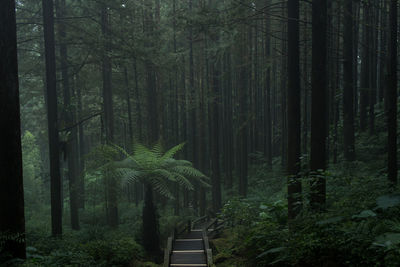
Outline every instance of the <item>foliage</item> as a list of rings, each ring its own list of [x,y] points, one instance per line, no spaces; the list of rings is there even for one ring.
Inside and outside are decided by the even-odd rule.
[[[175,154],[182,150],[184,144],[180,144],[163,153],[163,147],[159,143],[150,148],[138,143],[133,146],[133,153],[129,155],[123,148],[117,147],[127,158],[122,161],[114,163],[118,172],[123,181],[122,184],[131,184],[136,182],[140,182],[151,185],[156,191],[168,198],[174,198],[172,191],[171,184],[178,184],[188,190],[194,190],[193,183],[196,182],[202,186],[209,187],[211,186],[207,183],[208,177],[193,167],[191,162],[184,160],[178,160],[173,158]]]
[[[224,205],[221,215],[229,227],[225,234],[214,242],[216,253],[215,260],[219,262],[216,266],[229,266],[229,262],[242,262],[237,266],[361,266],[376,266],[380,264],[384,266],[397,266],[400,259],[400,225],[397,217],[400,211],[400,201],[398,201],[398,192],[389,192],[386,186],[386,177],[381,175],[380,169],[362,162],[355,162],[351,164],[347,163],[346,169],[342,167],[343,163],[334,166],[322,174],[327,182],[328,208],[325,213],[319,214],[307,211],[307,206],[301,215],[288,225],[287,218],[287,210],[286,201],[281,193],[285,191],[284,187],[273,193],[277,198],[255,194],[246,199],[233,198]],[[280,177],[271,178],[270,183],[279,182]],[[263,176],[274,177],[271,172],[265,171]],[[306,177],[304,186],[307,190],[307,181]]]
[[[108,228],[100,227],[87,226],[78,233],[69,232],[63,236],[63,239],[53,239],[36,234],[39,239],[34,240],[28,237],[28,241],[33,242],[27,249],[27,260],[24,266],[118,266],[127,266],[132,262],[143,258],[143,253],[142,249],[129,234],[121,230],[111,231]]]

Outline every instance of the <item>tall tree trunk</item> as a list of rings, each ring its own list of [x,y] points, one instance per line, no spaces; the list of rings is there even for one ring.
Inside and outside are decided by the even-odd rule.
[[[300,125],[301,117],[300,102],[300,84],[299,61],[299,0],[288,0],[288,81],[287,104],[288,115],[287,138],[287,160],[288,188],[288,213],[289,219],[294,219],[298,214],[302,208],[301,181],[299,177],[300,165],[300,136],[301,132]]]
[[[312,179],[311,183],[311,195],[310,204],[313,209],[320,209],[325,205],[326,199],[326,182],[324,177],[318,172],[326,169],[326,161],[327,129],[326,125],[327,117],[327,45],[327,4],[326,0],[314,0],[312,8],[312,90],[312,103],[311,126],[311,142],[310,169],[312,173],[316,178]]]
[[[287,168],[287,147],[288,149],[287,143],[288,135],[287,126],[288,122],[287,118],[288,114],[287,103],[288,83],[287,85],[288,75],[288,70],[287,65],[288,61],[287,58],[288,42],[284,40],[286,40],[288,32],[287,31],[287,23],[282,24],[282,34],[281,43],[282,47],[281,62],[281,77],[280,81],[281,89],[281,132],[282,134],[280,142],[281,150],[281,164],[282,168]],[[285,8],[285,4],[283,1],[282,13],[282,17],[287,16],[286,12],[287,8]]]
[[[78,127],[79,137],[79,168],[80,182],[79,189],[80,187],[79,194],[79,207],[83,209],[85,208],[85,181],[84,177],[85,163],[85,150],[84,129],[83,122],[81,122]],[[76,79],[78,83],[77,90],[76,89],[77,95],[77,102],[78,100],[77,109],[77,115],[80,121],[81,120],[83,119],[82,103],[81,86],[81,85],[79,77],[77,75]]]
[[[221,99],[220,98],[220,63],[218,58],[213,65],[213,83],[211,95],[211,119],[210,124],[211,132],[210,141],[211,163],[212,194],[212,198],[213,208],[214,212],[218,212],[221,207],[221,188],[219,150],[219,107]]]
[[[52,231],[52,236],[61,236],[62,232],[62,201],[61,192],[62,188],[61,181],[59,155],[59,141],[57,107],[56,69],[55,49],[54,26],[54,19],[53,0],[42,0],[43,8],[43,15],[44,35],[45,49],[46,71],[47,98],[48,108],[47,106],[48,114],[48,127],[49,143],[50,165],[51,200],[51,209]]]
[[[247,197],[248,181],[248,126],[248,95],[247,90],[248,82],[247,82],[249,73],[247,72],[249,52],[247,48],[246,28],[242,25],[238,47],[239,51],[238,56],[239,56],[238,60],[239,64],[238,71],[238,98],[240,103],[238,111],[239,123],[238,136],[237,140],[238,144],[238,153],[240,156],[240,160],[238,169],[239,173],[239,194],[244,197]]]
[[[105,40],[103,57],[102,60],[103,93],[103,101],[104,117],[105,129],[106,143],[111,145],[114,141],[114,117],[113,113],[112,90],[112,68],[110,54],[111,50],[110,29],[110,20],[108,11],[108,7],[104,4],[102,4],[101,11],[101,22],[102,32]],[[108,224],[112,227],[116,227],[118,224],[118,215],[117,192],[117,183],[112,174],[106,178],[108,205],[107,210]]]
[[[371,89],[370,78],[370,72],[371,56],[370,49],[371,21],[371,8],[369,3],[365,2],[363,9],[363,38],[362,47],[363,45],[361,63],[360,88],[360,130],[364,132],[367,128],[368,116],[367,108],[369,105],[369,93]]]
[[[66,29],[62,18],[66,16],[66,0],[56,0],[56,9],[57,17],[59,20],[59,35],[60,43],[59,47],[60,51],[61,73],[62,80],[64,107],[63,115],[65,124],[67,127],[75,125],[76,121],[74,107],[71,103],[71,95],[70,82],[68,68],[68,51],[66,41]],[[74,230],[79,230],[79,219],[78,204],[79,199],[78,192],[79,188],[78,179],[78,163],[77,144],[78,136],[77,127],[75,126],[71,129],[66,146],[66,154],[68,170],[69,190],[70,212],[71,228]]]
[[[0,2],[0,92],[0,124],[2,128],[0,139],[0,160],[1,164],[0,173],[0,233],[12,238],[5,240],[2,238],[2,252],[10,254],[11,258],[26,258],[26,252],[24,206],[24,195],[22,165],[21,136],[18,72],[17,47],[15,4],[15,0],[6,0]]]
[[[266,69],[265,84],[265,94],[264,113],[265,127],[264,125],[265,132],[264,151],[268,166],[272,168],[272,144],[271,140],[272,130],[271,105],[271,64],[268,64]],[[268,62],[270,61],[271,53],[270,22],[271,20],[269,16],[266,16],[266,22],[265,26],[266,30],[265,47],[265,53],[267,61]],[[267,0],[265,4],[267,7],[271,1]]]
[[[133,139],[133,128],[132,111],[130,95],[130,89],[128,75],[127,69],[128,68],[124,67],[124,75],[126,90],[126,101],[128,117],[128,134],[129,132],[128,151],[130,152],[132,151]]]
[[[343,66],[343,80],[344,84],[343,93],[343,124],[344,156],[347,161],[355,161],[355,149],[354,118],[354,93],[355,87],[353,71],[354,69],[353,65],[354,61],[353,50],[354,52],[353,45],[354,44],[353,37],[354,32],[353,27],[354,22],[353,17],[353,1],[345,1],[344,14],[344,22],[343,51],[344,55]]]
[[[397,16],[398,12],[397,1],[395,0],[391,0],[390,5],[390,12],[389,17],[390,23],[390,32],[388,66],[388,79],[387,100],[388,104],[387,113],[388,141],[388,180],[392,186],[397,186],[397,163],[398,165],[397,158],[397,82],[397,42],[398,20]]]
[[[231,52],[226,52],[224,59],[225,64],[224,68],[226,73],[225,80],[224,95],[223,99],[224,105],[224,111],[223,132],[224,130],[223,136],[224,154],[223,152],[224,160],[225,184],[227,189],[232,189],[233,183],[233,168],[234,164],[233,161],[234,157],[233,138],[232,103],[232,85],[231,56]]]

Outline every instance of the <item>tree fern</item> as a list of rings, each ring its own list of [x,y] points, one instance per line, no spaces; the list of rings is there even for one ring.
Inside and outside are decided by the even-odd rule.
[[[161,144],[158,143],[149,148],[137,142],[133,147],[133,153],[130,154],[120,147],[115,148],[123,153],[127,158],[115,164],[119,170],[118,173],[123,181],[123,185],[130,183],[139,181],[148,184],[161,194],[170,198],[173,198],[172,189],[174,183],[177,183],[184,188],[190,190],[194,190],[193,183],[196,182],[202,186],[209,187],[208,181],[209,179],[201,172],[193,167],[191,162],[184,160],[177,160],[172,157],[184,147],[184,144],[180,144],[173,147],[164,153],[163,152]]]

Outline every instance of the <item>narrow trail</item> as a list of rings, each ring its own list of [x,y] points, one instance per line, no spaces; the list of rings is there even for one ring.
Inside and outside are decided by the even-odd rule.
[[[203,230],[199,229],[195,229],[179,238],[173,242],[170,266],[207,266],[207,260],[203,236]]]
[[[210,229],[210,226],[214,224],[216,220],[212,220],[193,226],[188,232],[187,230],[175,237],[174,235],[168,239],[168,243],[165,252],[164,267],[206,267],[212,265],[212,252],[209,246],[208,236],[207,235]]]

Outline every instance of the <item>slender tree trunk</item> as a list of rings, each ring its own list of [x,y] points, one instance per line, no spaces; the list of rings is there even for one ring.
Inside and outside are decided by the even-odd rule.
[[[56,9],[57,17],[59,20],[59,35],[60,43],[59,47],[60,51],[61,73],[63,90],[64,108],[63,115],[66,126],[75,125],[76,122],[74,108],[71,104],[71,95],[68,59],[68,51],[66,41],[66,29],[62,18],[66,16],[66,0],[56,0]],[[78,170],[78,161],[77,144],[78,136],[77,127],[72,127],[66,146],[66,154],[68,170],[69,190],[70,212],[71,228],[74,230],[80,230],[79,221],[79,214],[78,210],[79,206],[79,197],[78,193],[79,189]]]
[[[225,87],[224,89],[225,93],[223,98],[224,104],[224,120],[223,135],[224,155],[225,183],[227,189],[232,189],[233,183],[233,161],[234,157],[233,140],[233,133],[232,110],[232,94],[231,55],[229,51],[225,55],[225,64],[224,68],[226,73],[225,80]]]
[[[114,141],[114,117],[113,113],[112,90],[112,68],[110,54],[111,50],[110,27],[108,8],[105,4],[102,4],[101,13],[101,20],[102,32],[105,39],[104,49],[105,48],[102,60],[103,91],[103,101],[104,117],[105,129],[106,143],[111,145]],[[116,227],[118,224],[118,214],[117,191],[117,184],[115,178],[111,175],[106,178],[106,187],[108,199],[108,206],[107,210],[108,224],[112,227]]]
[[[264,140],[265,147],[264,151],[268,166],[272,168],[272,140],[271,142],[272,134],[272,129],[271,106],[271,64],[268,64],[266,71],[265,82],[265,101],[264,105],[265,135],[265,142]],[[270,23],[271,19],[268,15],[266,18],[266,22],[265,29],[266,27],[265,50],[265,54],[268,61],[269,62],[271,55],[271,51],[270,28]],[[267,7],[271,1],[267,0],[265,4]]]
[[[311,180],[311,207],[318,210],[324,207],[326,200],[326,182],[324,177],[318,172],[326,169],[326,163],[327,129],[326,125],[327,117],[327,36],[327,4],[326,0],[313,0],[312,15],[312,97],[311,132],[311,143],[310,166],[311,173],[318,177]]]
[[[284,40],[286,40],[288,32],[287,31],[287,24],[282,24],[282,34],[281,43],[282,47],[281,64],[281,78],[280,82],[281,88],[281,131],[282,134],[280,142],[281,142],[281,164],[282,168],[287,168],[287,150],[288,146],[287,145],[288,133],[287,129],[288,125],[288,120],[287,115],[288,117],[287,100],[288,86],[287,82],[288,78],[288,70],[287,65],[288,61],[287,58],[288,42]],[[287,16],[286,12],[285,3],[283,3],[282,12],[282,17]]]
[[[131,104],[130,94],[130,90],[128,76],[127,68],[125,66],[124,68],[124,75],[126,90],[126,101],[128,117],[128,134],[129,132],[128,151],[130,152],[132,151],[133,139],[134,138],[133,131],[132,109]]]
[[[367,128],[368,116],[367,108],[369,105],[369,97],[371,88],[370,79],[370,72],[371,56],[370,49],[371,49],[370,45],[371,25],[370,27],[371,19],[370,20],[371,12],[371,8],[369,3],[364,3],[363,12],[363,44],[362,42],[363,50],[361,62],[360,93],[360,130],[364,132]]]
[[[347,161],[355,161],[355,150],[354,117],[354,89],[355,87],[353,71],[354,70],[353,63],[354,63],[353,56],[353,43],[354,45],[353,36],[354,31],[353,28],[354,21],[353,18],[353,4],[352,0],[345,2],[344,13],[344,22],[343,51],[344,55],[343,66],[343,80],[344,84],[343,95],[343,124],[344,156]]]
[[[55,46],[54,27],[53,0],[43,0],[43,14],[44,36],[45,47],[46,69],[46,78],[48,106],[47,108],[48,112],[48,127],[49,143],[50,165],[51,202],[52,234],[54,236],[61,236],[62,232],[62,201],[61,192],[62,188],[61,181],[59,155],[59,142],[58,127],[57,104],[56,73]]]
[[[246,28],[242,26],[238,48],[239,46],[238,60],[239,64],[238,73],[238,98],[240,103],[238,111],[239,123],[239,132],[237,141],[238,143],[238,151],[240,156],[239,169],[239,194],[244,197],[247,197],[248,179],[248,114],[248,95],[247,90],[248,83],[247,81],[249,73],[247,72],[249,52],[246,45],[247,41],[246,36]]]
[[[212,102],[211,103],[211,117],[210,125],[211,131],[210,141],[211,163],[212,194],[213,208],[214,212],[218,212],[221,207],[221,188],[219,152],[219,107],[221,99],[220,98],[220,70],[219,72],[220,64],[219,59],[216,60],[213,65],[213,83],[211,95]]]
[[[302,206],[302,198],[301,194],[302,190],[301,185],[301,181],[299,176],[300,166],[300,136],[301,132],[300,125],[301,117],[300,104],[300,84],[299,61],[299,0],[288,0],[288,82],[287,105],[288,110],[287,145],[287,171],[289,176],[288,179],[288,213],[289,219],[294,219],[300,211]]]
[[[398,5],[396,0],[390,0],[390,12],[389,16],[390,26],[390,32],[388,66],[388,78],[387,95],[388,99],[387,112],[388,141],[388,179],[392,187],[397,185],[397,163],[398,165],[397,158],[397,95],[398,97],[397,90],[397,44],[398,18],[397,13]]]
[[[83,122],[82,122],[78,124],[79,146],[79,199],[79,208],[85,209],[85,181],[84,177],[85,163],[85,148],[84,131]],[[76,76],[77,86],[76,92],[77,100],[77,116],[79,120],[83,120],[82,109],[82,105],[81,84],[78,75]]]
[[[22,166],[21,134],[18,71],[17,48],[16,25],[15,4],[15,0],[6,0],[0,2],[0,105],[1,109],[0,116],[0,125],[3,125],[0,137],[0,163],[1,161],[0,176],[0,233],[12,238],[5,240],[2,238],[2,252],[10,254],[11,258],[26,258],[25,224],[24,211],[24,194]]]

